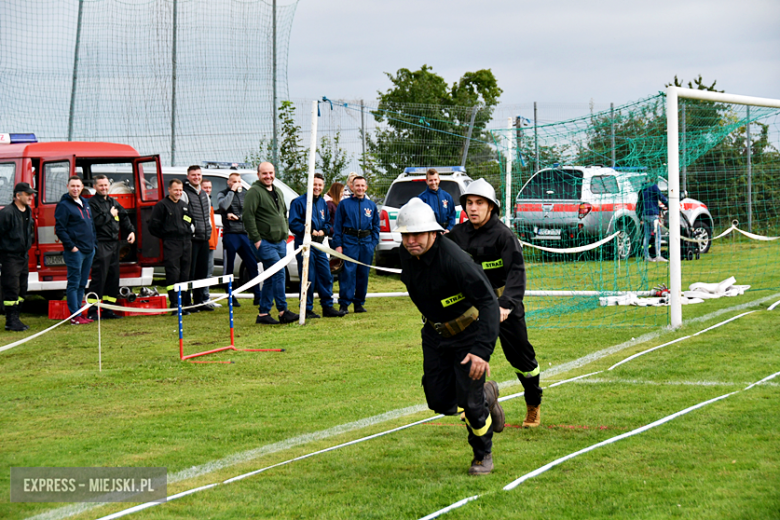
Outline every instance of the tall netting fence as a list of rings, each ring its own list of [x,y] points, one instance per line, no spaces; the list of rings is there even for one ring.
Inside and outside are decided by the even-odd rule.
[[[504,175],[511,162],[511,182],[496,185],[512,202],[511,222],[521,240],[527,241],[526,256],[530,261],[529,288],[538,290],[552,287],[573,291],[596,290],[600,295],[545,298],[546,308],[537,310],[557,317],[566,309],[593,308],[577,315],[587,325],[631,325],[664,319],[667,311],[642,308],[622,310],[602,306],[609,291],[644,292],[667,282],[668,216],[663,213],[649,241],[648,254],[644,255],[644,222],[640,192],[655,183],[665,196],[667,189],[667,119],[665,97],[660,95],[567,121],[533,126],[519,119],[513,127],[492,131]],[[752,293],[780,289],[780,278],[776,273],[780,242],[763,239],[780,236],[780,145],[780,112],[776,109],[681,99],[680,118],[681,218],[683,290],[695,283],[718,283],[734,276],[737,285],[750,285]],[[578,253],[552,253],[532,246],[566,250],[597,243],[619,232],[608,244]],[[690,318],[709,306],[686,306],[684,313]],[[662,237],[660,251],[655,250],[655,231]],[[736,227],[755,236],[738,233]]]
[[[36,0],[1,2],[0,31],[0,87],[3,108],[0,112],[0,127],[3,131],[32,132],[41,140],[99,140],[130,144],[143,153],[161,154],[163,164],[187,165],[205,160],[232,161],[251,150],[262,137],[272,135],[273,117],[273,51],[274,17],[271,3],[259,0]],[[276,16],[277,97],[287,99],[287,58],[290,33],[297,2],[277,5]]]

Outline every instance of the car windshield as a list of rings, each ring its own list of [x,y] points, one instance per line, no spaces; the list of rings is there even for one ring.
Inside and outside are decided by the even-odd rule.
[[[530,199],[554,200],[565,199],[577,199],[581,198],[583,174],[578,170],[567,170],[544,170],[539,172],[530,179],[526,185],[517,196],[517,200]]]
[[[400,208],[413,198],[421,194],[428,187],[424,179],[420,179],[409,182],[398,182],[393,184],[388,193],[384,205],[394,208]],[[446,180],[441,180],[439,189],[444,189],[454,200],[456,205],[459,205],[459,199],[461,194],[459,185],[456,181]]]

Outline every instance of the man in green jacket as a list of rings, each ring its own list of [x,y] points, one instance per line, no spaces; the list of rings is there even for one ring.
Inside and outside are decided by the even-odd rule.
[[[250,188],[245,196],[243,219],[249,238],[257,250],[258,259],[262,262],[264,269],[268,269],[285,257],[288,232],[287,209],[282,192],[273,185],[275,177],[275,168],[270,162],[263,162],[258,167],[258,179]],[[297,314],[287,309],[285,293],[285,274],[283,269],[264,282],[256,324],[274,324],[295,322],[300,318]],[[278,321],[269,314],[275,300],[279,315]]]

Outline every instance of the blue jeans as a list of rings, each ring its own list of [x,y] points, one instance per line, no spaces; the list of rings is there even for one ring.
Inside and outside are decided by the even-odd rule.
[[[644,234],[643,247],[644,257],[646,260],[650,258],[649,250],[650,236],[653,232],[655,235],[655,252],[656,258],[661,256],[661,230],[659,225],[656,224],[659,222],[659,216],[644,216]]]
[[[285,269],[282,269],[270,278],[264,281],[261,296],[259,308],[259,314],[265,314],[269,313],[275,300],[277,310],[281,313],[287,309],[285,290]],[[263,239],[257,252],[265,270],[267,270],[286,256],[286,244],[285,240],[275,243]]]
[[[68,308],[71,315],[77,312],[81,307],[82,302],[84,298],[85,289],[88,282],[93,259],[95,252],[94,248],[85,253],[80,250],[76,252],[67,251],[63,251],[64,260],[67,267],[67,281],[66,292]]]
[[[224,274],[234,274],[235,256],[238,254],[246,266],[249,279],[254,279],[258,274],[256,251],[253,245],[246,234],[232,233],[225,233],[223,236],[223,258]],[[251,288],[258,302],[261,295],[260,283]],[[241,280],[243,284],[248,280]],[[235,283],[233,285],[234,289],[237,287]]]

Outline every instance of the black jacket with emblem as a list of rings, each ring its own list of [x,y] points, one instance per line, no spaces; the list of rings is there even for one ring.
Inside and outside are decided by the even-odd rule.
[[[483,269],[494,289],[505,287],[504,292],[498,300],[501,308],[510,309],[515,316],[520,317],[524,316],[523,300],[526,284],[524,260],[520,243],[512,231],[500,221],[498,217],[494,212],[486,224],[477,229],[468,221],[456,225],[446,236],[472,257],[474,261]]]
[[[103,196],[96,194],[89,199],[89,203],[92,210],[93,220],[95,224],[97,240],[99,242],[115,242],[119,240],[119,234],[120,228],[127,235],[135,231],[127,212],[112,196]],[[112,207],[117,208],[118,213],[115,218],[110,212]]]
[[[499,309],[496,297],[484,272],[455,244],[438,236],[432,247],[419,258],[412,256],[404,247],[400,248],[402,270],[401,279],[407,287],[410,297],[419,310],[428,321],[425,326],[433,330],[431,322],[446,322],[456,319],[473,306],[479,311],[479,319],[457,335],[441,340],[442,347],[463,348],[486,361],[490,359],[499,331]]]
[[[209,195],[201,188],[199,192],[189,181],[184,181],[184,191],[183,200],[189,206],[190,216],[195,227],[195,231],[192,240],[195,241],[209,241],[212,232],[210,216],[211,201]]]
[[[189,214],[189,208],[182,198],[176,204],[167,195],[163,200],[159,201],[154,207],[150,218],[148,222],[150,233],[154,236],[161,239],[182,239],[191,240],[193,233],[192,219]]]

